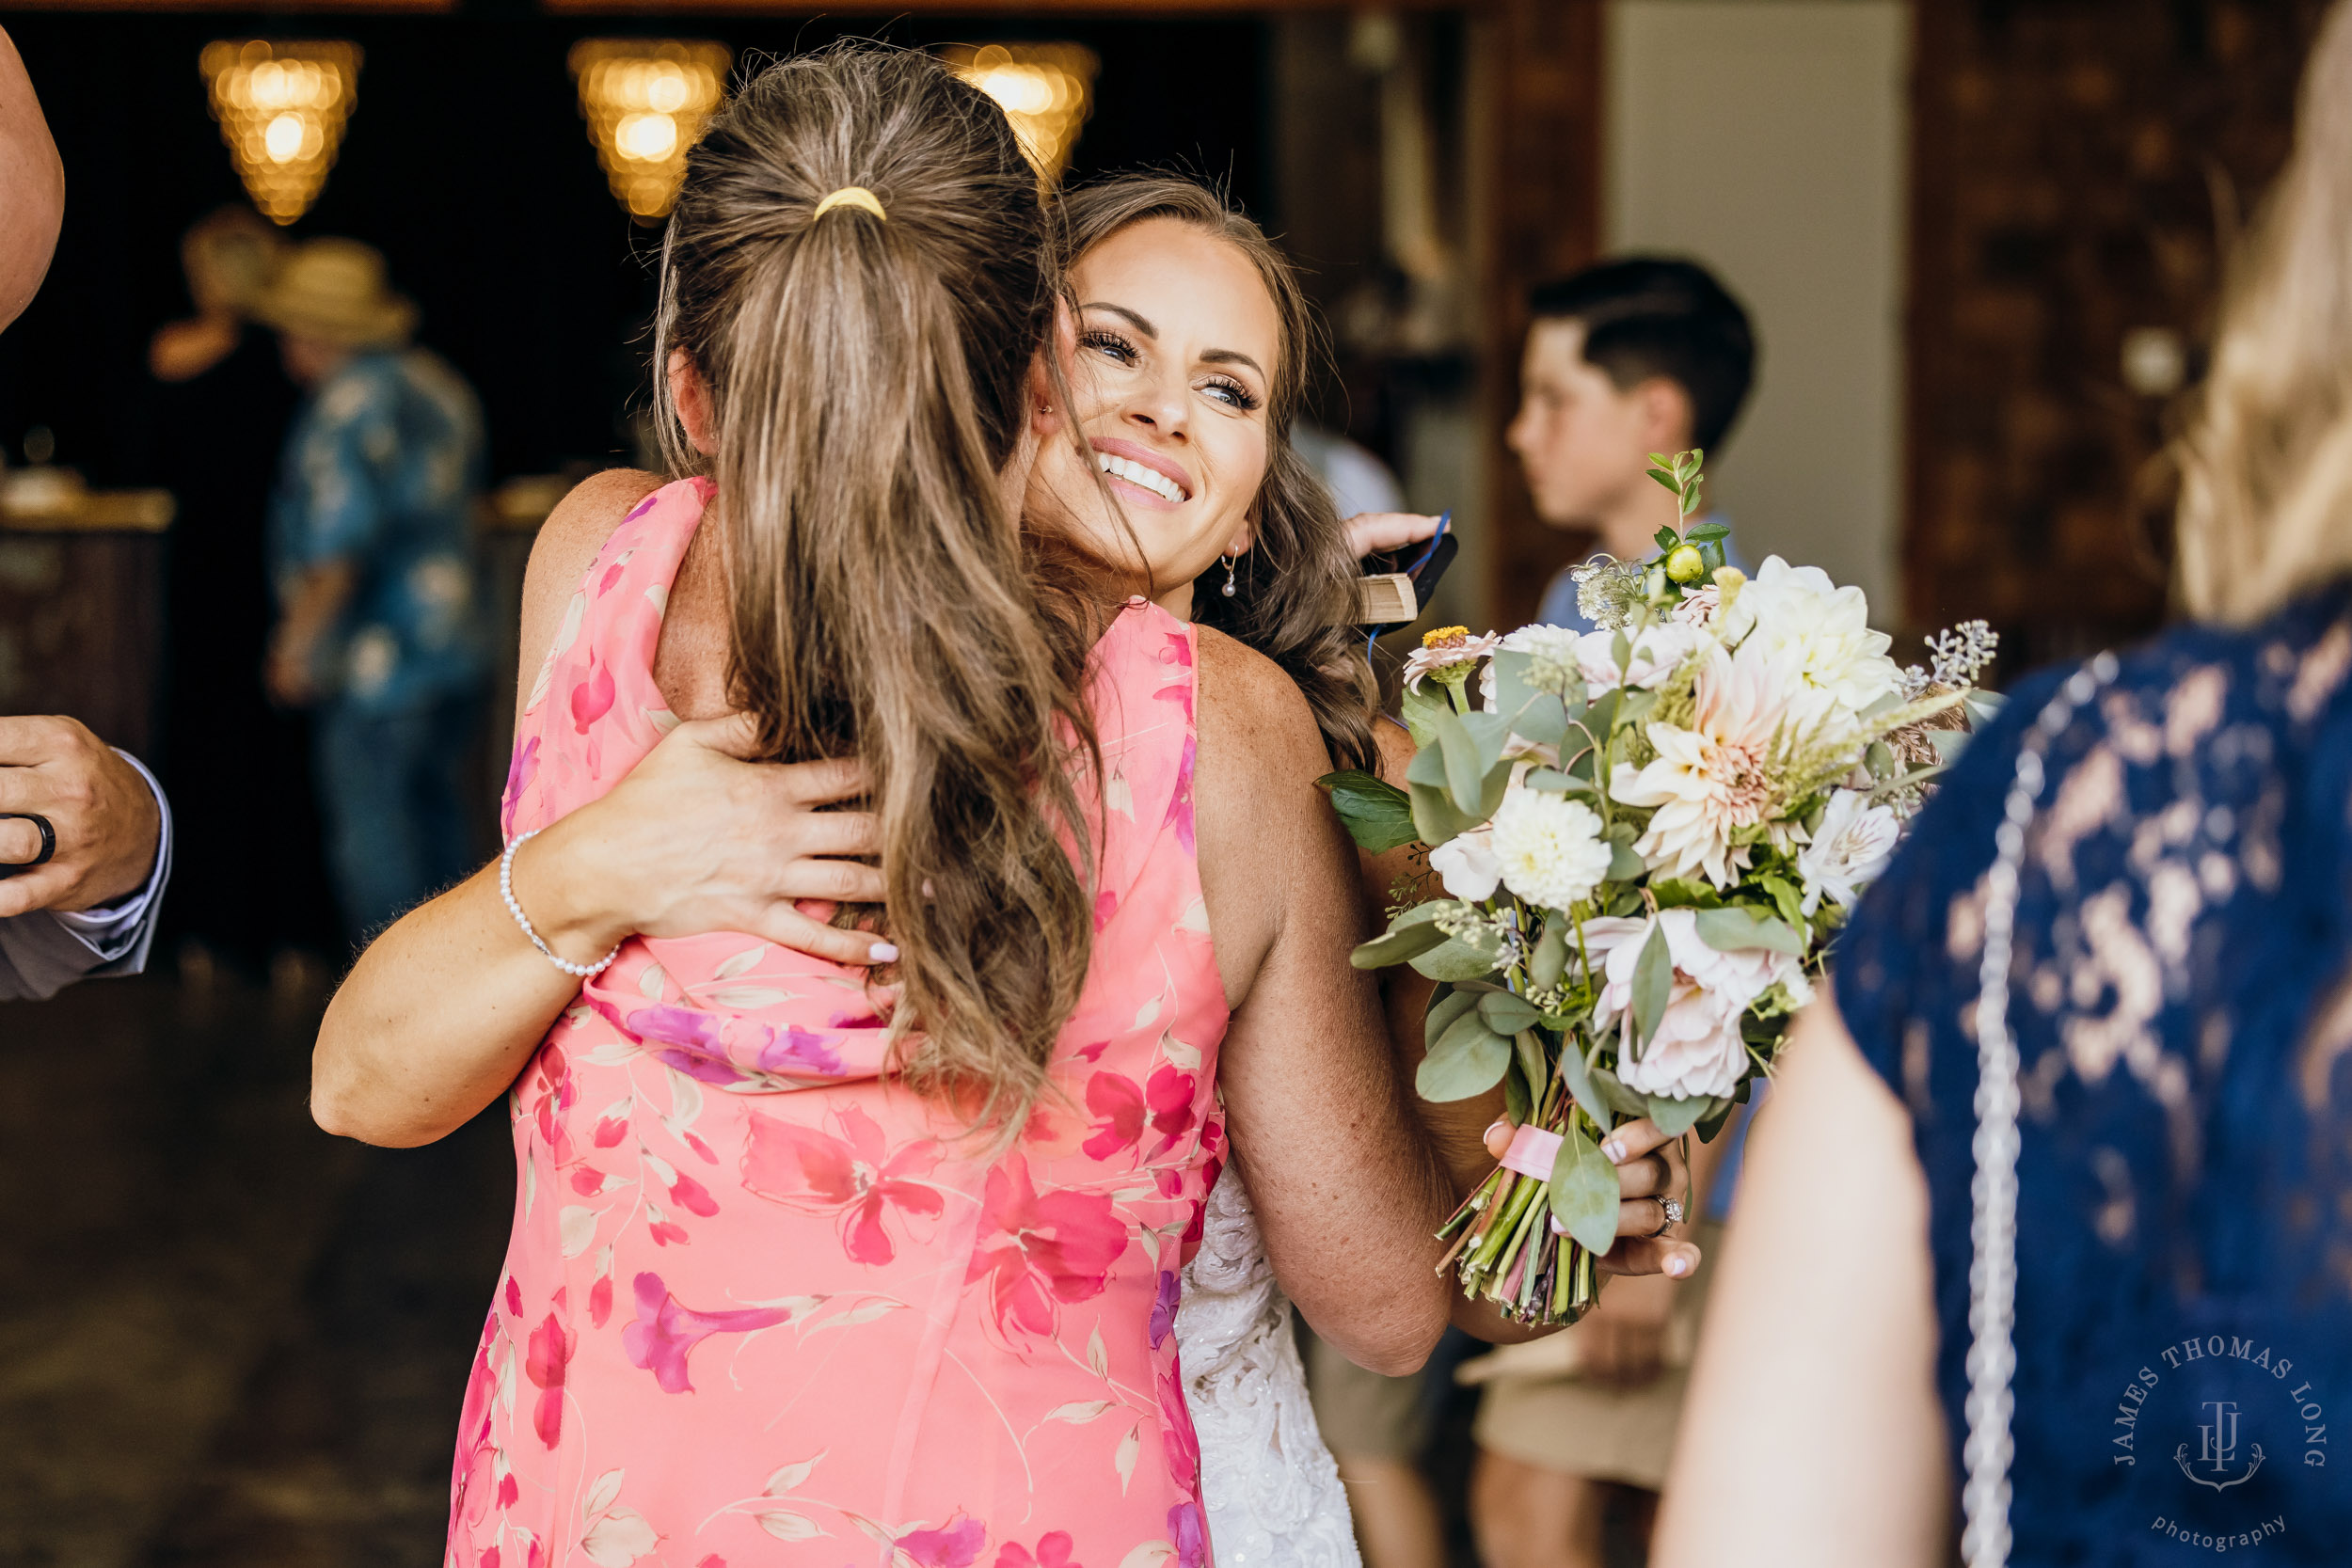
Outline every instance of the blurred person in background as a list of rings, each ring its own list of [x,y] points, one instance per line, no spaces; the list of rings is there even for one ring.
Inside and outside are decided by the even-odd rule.
[[[1532,325],[1523,353],[1521,403],[1505,438],[1520,460],[1538,517],[1554,530],[1592,533],[1596,548],[1618,560],[1639,560],[1656,551],[1658,531],[1678,526],[1677,498],[1648,477],[1649,456],[1700,448],[1715,460],[1753,386],[1756,353],[1751,323],[1743,308],[1706,268],[1685,260],[1631,256],[1603,262],[1531,292]],[[1591,630],[1577,605],[1575,582],[1564,570],[1544,593],[1538,618],[1544,624]],[[1744,566],[1731,540],[1724,541],[1727,561]],[[1708,513],[1692,523],[1725,520]]]
[[[250,314],[275,275],[285,247],[277,230],[246,206],[221,207],[190,228],[181,246],[194,315],[161,326],[151,342],[146,478],[176,497],[175,523],[166,538],[164,689],[160,768],[176,805],[181,889],[166,923],[166,943],[179,941],[182,968],[194,974],[217,956],[249,974],[263,970],[276,951],[314,944],[327,907],[310,775],[308,715],[272,705],[262,682],[273,610],[265,543],[273,479],[298,398],[270,335]]]
[[[88,975],[136,974],[146,962],[171,862],[170,819],[160,790],[137,761],[107,747],[70,717],[0,717],[0,999],[44,998],[70,982]],[[31,84],[11,40],[0,30],[0,329],[11,323],[36,293],[54,251],[63,215],[63,168]]]
[[[296,247],[255,304],[255,315],[278,329],[285,370],[309,394],[288,440],[272,522],[273,568],[282,611],[267,654],[267,685],[281,704],[314,707],[316,776],[326,823],[329,864],[349,935],[358,940],[466,874],[472,862],[464,783],[480,704],[482,651],[477,629],[473,518],[485,456],[476,396],[444,360],[409,343],[416,309],[389,287],[381,254],[357,242],[327,237]]]
[[[2247,1547],[2264,1563],[2341,1563],[2352,1530],[2352,1476],[2329,1459],[2328,1418],[2352,1393],[2352,8],[2339,3],[2323,23],[2303,85],[2296,150],[2229,276],[2207,380],[2181,442],[2177,588],[2192,621],[2135,650],[2026,678],[1950,774],[1839,942],[1834,981],[1797,1025],[1751,1158],[1742,1225],[1726,1246],[1658,1544],[1663,1565],[1935,1568],[1950,1560],[1956,1477],[1977,1523],[1964,1552],[1972,1564],[2173,1564]],[[1870,1247],[1820,1248],[1799,1216],[1828,1196]]]

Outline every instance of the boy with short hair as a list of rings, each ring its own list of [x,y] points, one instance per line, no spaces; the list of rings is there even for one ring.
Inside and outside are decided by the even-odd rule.
[[[1714,455],[1736,420],[1753,383],[1756,351],[1748,314],[1716,277],[1693,261],[1658,257],[1629,257],[1603,262],[1532,291],[1532,324],[1522,360],[1522,401],[1505,438],[1519,458],[1539,516],[1553,529],[1595,531],[1602,552],[1634,561],[1655,552],[1657,531],[1678,523],[1676,497],[1646,476],[1650,453],[1672,454],[1696,446]],[[1589,630],[1577,607],[1574,582],[1563,572],[1546,590],[1539,620]]]

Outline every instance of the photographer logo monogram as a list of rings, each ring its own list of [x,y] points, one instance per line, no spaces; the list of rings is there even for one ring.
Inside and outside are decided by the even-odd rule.
[[[2286,1530],[2280,1482],[2296,1466],[2318,1470],[2327,1465],[2328,1438],[2324,1402],[2311,1381],[2296,1376],[2294,1359],[2249,1339],[2214,1334],[2167,1346],[2125,1384],[2115,1410],[2112,1464],[2145,1474],[2137,1484],[2155,1486],[2167,1503],[2149,1527],[2192,1547],[2219,1551],[2257,1545]]]

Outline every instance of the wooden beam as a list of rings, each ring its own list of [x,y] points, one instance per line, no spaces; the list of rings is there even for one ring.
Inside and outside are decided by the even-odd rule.
[[[1560,569],[1590,549],[1590,538],[1550,530],[1536,516],[1517,459],[1504,445],[1503,433],[1518,403],[1520,354],[1528,325],[1527,298],[1533,286],[1587,265],[1599,253],[1603,0],[1497,0],[1473,19],[1473,107],[1482,184],[1475,206],[1479,213],[1483,436],[1486,445],[1488,600],[1497,628],[1532,622],[1545,586]]]

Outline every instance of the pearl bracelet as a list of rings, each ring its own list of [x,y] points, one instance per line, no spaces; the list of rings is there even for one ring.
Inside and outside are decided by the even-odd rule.
[[[506,847],[500,863],[500,890],[506,908],[525,936],[561,972],[584,979],[597,975],[613,963],[620,950],[619,943],[598,962],[585,965],[571,962],[555,954],[536,931],[523,911],[512,890],[512,870],[516,853],[523,844],[537,834],[540,830],[534,829],[518,835]]]

